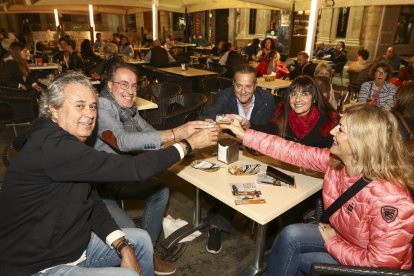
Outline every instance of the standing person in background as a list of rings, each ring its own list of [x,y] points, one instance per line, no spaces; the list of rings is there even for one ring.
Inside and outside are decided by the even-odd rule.
[[[256,68],[257,76],[260,77],[264,75],[269,75],[273,73],[277,74],[276,75],[277,80],[278,79],[286,77],[289,73],[288,69],[282,61],[280,61],[280,53],[277,51],[273,51],[269,54],[268,58],[265,58]]]
[[[371,66],[369,74],[371,78],[374,78],[374,80],[363,83],[360,90],[358,98],[358,102],[363,103],[373,104],[381,106],[389,110],[394,106],[394,98],[396,91],[396,86],[387,81],[392,75],[392,69],[390,65],[384,62],[380,62],[376,63]]]
[[[93,48],[95,51],[99,51],[103,50],[103,45],[104,47],[105,43],[102,39],[101,33],[96,33],[96,39],[94,43]]]
[[[389,64],[393,70],[394,71],[399,71],[400,69],[400,58],[398,54],[395,51],[393,47],[388,47],[386,52],[384,55],[385,62]],[[390,76],[391,78],[391,75]]]

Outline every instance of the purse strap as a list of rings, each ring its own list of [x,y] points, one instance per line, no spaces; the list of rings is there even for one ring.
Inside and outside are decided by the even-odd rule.
[[[338,198],[332,203],[322,215],[320,219],[321,222],[325,223],[329,223],[329,217],[334,213],[346,202],[350,199],[367,185],[371,182],[371,180],[367,180],[363,177],[360,178],[360,179],[351,186]]]

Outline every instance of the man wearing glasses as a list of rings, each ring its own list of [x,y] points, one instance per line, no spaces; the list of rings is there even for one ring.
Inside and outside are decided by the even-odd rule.
[[[201,117],[208,120],[215,120],[217,114],[236,114],[237,118],[241,120],[241,125],[245,127],[247,124],[256,125],[264,125],[271,121],[275,113],[275,98],[271,93],[259,89],[256,84],[256,69],[247,64],[243,64],[236,68],[234,77],[233,86],[221,91],[212,105],[206,107]],[[230,232],[232,227],[231,222],[235,213],[234,209],[212,198],[207,198],[214,206],[209,212],[208,216],[204,219],[203,223],[210,225],[208,236],[208,242],[206,246],[207,253],[218,254],[221,250],[221,231]]]
[[[127,155],[137,151],[150,150],[159,150],[166,144],[185,139],[200,129],[206,127],[206,122],[200,121],[194,121],[170,130],[157,131],[139,115],[135,102],[137,95],[137,76],[133,67],[126,64],[117,64],[112,68],[107,86],[103,89],[98,100],[97,138],[94,145],[95,149],[106,152]],[[169,192],[167,187],[154,177],[138,184],[134,182],[114,183],[102,183],[97,186],[97,190],[119,227],[124,228],[136,227],[131,219],[117,204],[116,200],[131,199],[144,199],[146,202],[142,220],[142,228],[148,232],[155,248],[161,229],[162,221],[169,197]],[[176,269],[172,264],[161,260],[155,253],[154,258],[155,275],[169,275],[174,273]]]

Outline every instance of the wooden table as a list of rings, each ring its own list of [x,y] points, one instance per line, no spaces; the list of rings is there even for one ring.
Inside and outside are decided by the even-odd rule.
[[[59,65],[55,63],[50,63],[46,64],[46,63],[42,65],[29,64],[29,65],[30,70],[55,70],[59,68]]]
[[[261,164],[261,170],[265,171],[267,164],[280,169],[295,178],[296,188],[291,188],[279,187],[271,185],[258,185],[266,202],[265,204],[240,205],[236,206],[228,183],[255,182],[256,175],[239,176],[231,175],[228,171],[229,165],[219,162],[216,157],[211,157],[212,148],[199,152],[195,152],[193,157],[181,161],[169,170],[196,187],[196,193],[194,213],[195,225],[199,225],[201,212],[199,192],[200,189],[226,204],[241,213],[258,223],[256,241],[254,263],[237,275],[257,275],[263,272],[265,268],[263,261],[264,249],[267,223],[276,218],[288,210],[292,208],[312,195],[322,189],[323,173],[307,172],[308,175],[300,174],[297,167],[283,163],[266,156],[256,156],[244,151],[239,151],[239,160],[231,165],[252,164]],[[207,172],[192,168],[190,163],[198,158],[219,164],[221,167],[217,172]]]
[[[187,47],[195,47],[196,45],[197,44],[183,43],[177,43],[173,46],[176,47],[180,47],[184,48],[184,51],[187,52]]]
[[[147,100],[143,98],[137,97],[135,101],[137,105],[137,109],[139,110],[143,110],[154,109],[158,108],[158,105],[155,103]]]
[[[46,86],[48,86],[50,82],[51,81],[47,78],[40,78],[39,77],[38,82]],[[92,80],[90,79],[91,84],[94,85],[99,85],[101,82],[98,80]]]
[[[275,79],[274,81],[266,82],[263,76],[259,78],[257,78],[257,86],[262,87],[260,88],[270,89],[272,94],[276,94],[275,92],[279,89],[289,87],[291,83],[291,81],[287,80]]]
[[[149,64],[149,62],[144,60],[134,59],[130,59],[126,61],[126,63],[135,65],[140,64]]]
[[[195,77],[211,75],[215,75],[218,73],[214,72],[200,69],[197,69],[189,67],[187,70],[184,71],[180,68],[182,67],[170,67],[166,68],[157,68],[156,70],[163,72],[169,73],[185,77]]]

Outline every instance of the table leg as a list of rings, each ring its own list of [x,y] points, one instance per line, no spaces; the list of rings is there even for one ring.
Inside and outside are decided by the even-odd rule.
[[[193,207],[194,213],[194,217],[193,215],[194,222],[194,226],[199,226],[201,223],[201,210],[200,189],[197,187],[195,187],[195,194],[194,209]]]
[[[253,264],[242,270],[238,275],[245,276],[261,275],[266,269],[266,265],[265,267],[263,260],[264,256],[264,250],[266,238],[266,230],[267,226],[266,224],[264,225],[258,224],[256,235],[255,253],[254,257]]]

